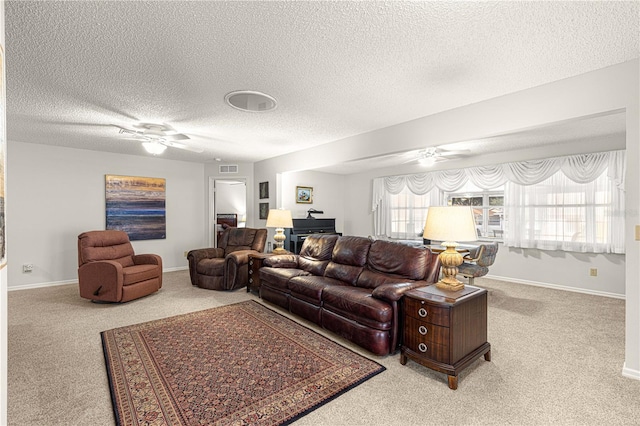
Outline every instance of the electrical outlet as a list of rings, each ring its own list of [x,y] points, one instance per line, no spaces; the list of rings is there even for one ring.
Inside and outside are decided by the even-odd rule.
[[[590,276],[596,277],[594,276],[597,276],[597,268],[590,268],[590,272],[589,270]]]
[[[33,271],[34,265],[32,264],[23,264],[23,273],[31,273]]]

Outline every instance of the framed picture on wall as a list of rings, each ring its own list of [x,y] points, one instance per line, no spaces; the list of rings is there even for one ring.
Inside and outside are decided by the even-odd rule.
[[[311,187],[307,187],[297,186],[296,189],[296,203],[310,204],[313,203],[313,188]]]
[[[166,239],[166,208],[165,204],[166,182],[164,178],[110,175],[105,175],[106,221],[106,230],[121,230],[126,232],[131,240],[143,240]]]
[[[268,199],[269,197],[269,182],[262,182],[260,183],[259,184],[259,198],[262,199]]]
[[[269,208],[269,203],[259,203],[259,219],[262,220],[266,220],[268,216]]]

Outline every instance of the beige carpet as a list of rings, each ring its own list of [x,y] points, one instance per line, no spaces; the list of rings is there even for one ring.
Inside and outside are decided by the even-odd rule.
[[[316,328],[319,332],[384,365],[386,371],[297,421],[295,425],[380,425],[475,424],[558,425],[640,424],[640,382],[622,377],[621,371],[624,360],[624,301],[483,279],[477,279],[476,284],[489,290],[489,341],[492,346],[492,362],[486,362],[481,358],[461,374],[458,391],[449,390],[445,375],[431,371],[411,361],[405,366],[400,365],[398,355],[376,357],[329,333]],[[9,292],[9,424],[17,426],[42,425],[113,425],[114,421],[99,332],[109,329],[241,301],[257,297],[242,290],[228,293],[192,288],[186,271],[165,273],[163,289],[154,295],[121,305],[98,305],[79,298],[76,285]]]

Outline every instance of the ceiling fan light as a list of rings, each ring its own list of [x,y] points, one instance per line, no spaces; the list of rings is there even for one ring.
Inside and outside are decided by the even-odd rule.
[[[143,142],[142,144],[146,151],[154,155],[162,154],[166,149],[167,147],[164,145],[158,142]]]
[[[421,166],[425,166],[426,167],[434,165],[436,161],[435,157],[431,156],[431,157],[420,158],[418,161]]]

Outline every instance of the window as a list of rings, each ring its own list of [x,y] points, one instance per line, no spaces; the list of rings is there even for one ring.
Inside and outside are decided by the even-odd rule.
[[[432,204],[432,196],[437,197],[437,189],[435,194],[418,195],[411,192],[406,188],[398,194],[390,195],[390,237],[393,238],[411,240],[421,240],[429,206]],[[439,203],[433,203],[434,205]]]
[[[402,239],[420,239],[429,205],[462,205],[471,207],[475,215],[478,239],[499,239],[508,247],[529,248],[597,253],[625,253],[625,208],[624,185],[626,154],[624,150],[612,151],[459,169],[445,170],[413,175],[392,176],[374,179],[372,205],[374,216],[374,232],[378,235]],[[477,187],[470,182],[497,187],[487,190]]]
[[[475,219],[478,237],[484,239],[502,239],[504,232],[504,191],[502,187],[489,191],[485,191],[468,182],[459,192],[451,193],[447,194],[447,204],[451,206],[471,206]]]
[[[624,228],[623,208],[617,196],[617,191],[606,171],[594,181],[582,184],[573,181],[559,172],[544,181],[534,185],[526,186],[511,183],[507,184],[506,195],[507,228],[509,236],[507,243],[513,246],[551,250],[560,250],[584,252],[603,252],[622,253],[624,249],[624,237],[620,234]]]

